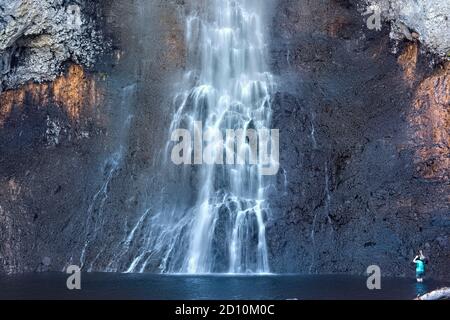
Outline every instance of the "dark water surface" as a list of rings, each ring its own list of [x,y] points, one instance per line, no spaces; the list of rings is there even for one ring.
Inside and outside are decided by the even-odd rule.
[[[292,275],[236,276],[197,276],[175,275],[97,273],[83,274],[81,279],[82,289],[71,291],[67,289],[66,284],[67,275],[63,273],[48,273],[46,274],[32,274],[0,277],[0,299],[128,299],[151,300],[174,300],[219,299],[228,300],[241,299],[246,300],[297,299],[413,299],[418,295],[448,284],[440,282],[429,280],[422,284],[416,284],[415,279],[395,278],[383,278],[381,290],[367,290],[365,277],[337,275],[320,275],[316,276]]]

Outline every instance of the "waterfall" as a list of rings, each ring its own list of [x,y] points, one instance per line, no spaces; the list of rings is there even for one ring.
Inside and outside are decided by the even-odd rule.
[[[198,274],[211,273],[269,273],[265,225],[270,215],[270,209],[265,198],[271,178],[261,175],[260,164],[239,165],[212,165],[186,166],[172,174],[179,191],[162,202],[162,208],[146,221],[145,241],[132,261],[128,272],[144,271],[148,265],[158,261],[161,272]],[[251,130],[269,128],[271,120],[271,96],[274,84],[266,63],[266,46],[263,29],[261,1],[239,0],[217,0],[209,2],[210,8],[200,8],[186,17],[187,70],[175,99],[175,110],[170,130],[184,128],[196,132],[195,124],[200,123],[204,131]],[[170,163],[170,148],[174,143],[169,141],[166,148],[164,166],[174,166]],[[249,141],[236,149],[236,154],[249,152]],[[225,148],[231,148],[231,137],[227,136],[224,142]],[[213,154],[214,159],[219,154]]]

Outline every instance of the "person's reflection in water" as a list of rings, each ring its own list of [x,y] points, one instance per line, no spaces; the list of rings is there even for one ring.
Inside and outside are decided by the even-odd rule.
[[[427,293],[428,291],[427,285],[422,282],[418,282],[415,284],[416,288],[416,296],[419,297]]]

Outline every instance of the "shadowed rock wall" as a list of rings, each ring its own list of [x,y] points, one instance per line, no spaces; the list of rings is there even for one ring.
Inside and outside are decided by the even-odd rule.
[[[411,261],[417,249],[422,248],[431,258],[430,273],[436,277],[449,277],[450,222],[448,173],[449,115],[449,71],[447,63],[432,65],[433,58],[419,53],[421,44],[405,41],[399,44],[392,43],[389,38],[390,26],[385,24],[380,32],[367,30],[365,18],[358,13],[359,1],[302,1],[280,0],[273,24],[273,66],[279,77],[279,91],[275,98],[274,127],[281,128],[282,172],[279,177],[278,192],[273,195],[274,207],[278,209],[268,229],[268,237],[271,241],[271,259],[274,270],[280,272],[330,273],[339,272],[363,274],[369,265],[378,264],[385,275],[415,275]],[[394,45],[399,45],[399,54],[391,54]]]

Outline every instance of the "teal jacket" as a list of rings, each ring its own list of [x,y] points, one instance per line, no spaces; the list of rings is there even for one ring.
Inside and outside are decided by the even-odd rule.
[[[425,272],[425,264],[422,260],[418,259],[420,260],[415,261],[416,265],[416,272]]]

